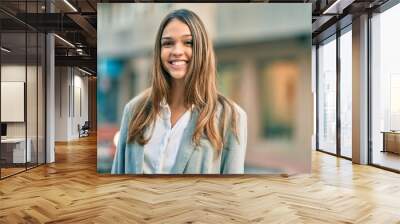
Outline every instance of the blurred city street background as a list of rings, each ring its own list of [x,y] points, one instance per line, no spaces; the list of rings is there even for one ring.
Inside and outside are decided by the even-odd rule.
[[[218,87],[221,92],[236,102],[248,113],[248,137],[245,169],[245,173],[296,173],[309,172],[311,168],[311,147],[313,123],[313,106],[311,71],[311,4],[266,4],[262,3],[240,4],[192,4],[186,3],[140,4],[98,4],[98,93],[98,173],[109,173],[115,149],[116,138],[124,105],[131,99],[149,86],[153,50],[156,32],[161,21],[172,10],[184,8],[194,11],[202,19],[213,42],[217,61]]]

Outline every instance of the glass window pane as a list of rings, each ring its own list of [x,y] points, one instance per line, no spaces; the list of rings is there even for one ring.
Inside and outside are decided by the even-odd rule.
[[[400,4],[399,4],[380,14],[375,14],[371,21],[372,23],[372,78],[371,82],[372,88],[371,110],[372,122],[372,163],[393,169],[400,170],[400,113],[399,109],[400,89],[400,64],[398,60],[398,52],[400,52],[400,34],[396,28],[400,19]]]
[[[347,157],[352,158],[352,34],[351,30],[341,35],[340,40],[340,98],[340,109],[341,131],[341,155]]]
[[[336,153],[336,41],[334,37],[333,40],[319,46],[318,51],[318,149],[332,153]]]

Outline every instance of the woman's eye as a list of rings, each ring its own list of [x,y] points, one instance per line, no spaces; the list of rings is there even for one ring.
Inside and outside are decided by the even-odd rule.
[[[172,46],[173,44],[173,42],[167,41],[166,42],[162,42],[162,46]]]
[[[186,41],[185,44],[188,45],[192,46],[193,45],[193,41],[191,39],[190,41]]]

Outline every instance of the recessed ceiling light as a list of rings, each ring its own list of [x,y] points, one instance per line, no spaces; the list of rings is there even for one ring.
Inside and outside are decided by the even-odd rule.
[[[89,76],[93,75],[87,71],[82,69],[78,67],[78,71],[79,70],[84,73],[89,75]]]
[[[322,14],[342,14],[344,9],[353,3],[356,0],[336,0],[325,10],[324,11]]]
[[[10,53],[12,51],[4,47],[1,47],[1,51],[3,51],[7,53]]]
[[[74,45],[65,39],[60,36],[56,34],[53,35],[68,45],[74,48],[75,48],[75,45]]]
[[[69,2],[67,1],[69,0],[64,0],[64,1],[73,11],[78,12],[78,10]]]

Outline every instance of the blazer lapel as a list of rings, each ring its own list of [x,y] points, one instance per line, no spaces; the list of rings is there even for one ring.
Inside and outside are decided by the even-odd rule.
[[[182,174],[195,148],[195,146],[193,142],[192,141],[192,137],[194,133],[197,120],[198,116],[198,110],[193,108],[190,120],[187,126],[184,131],[176,159],[175,163],[171,171],[171,174]]]

